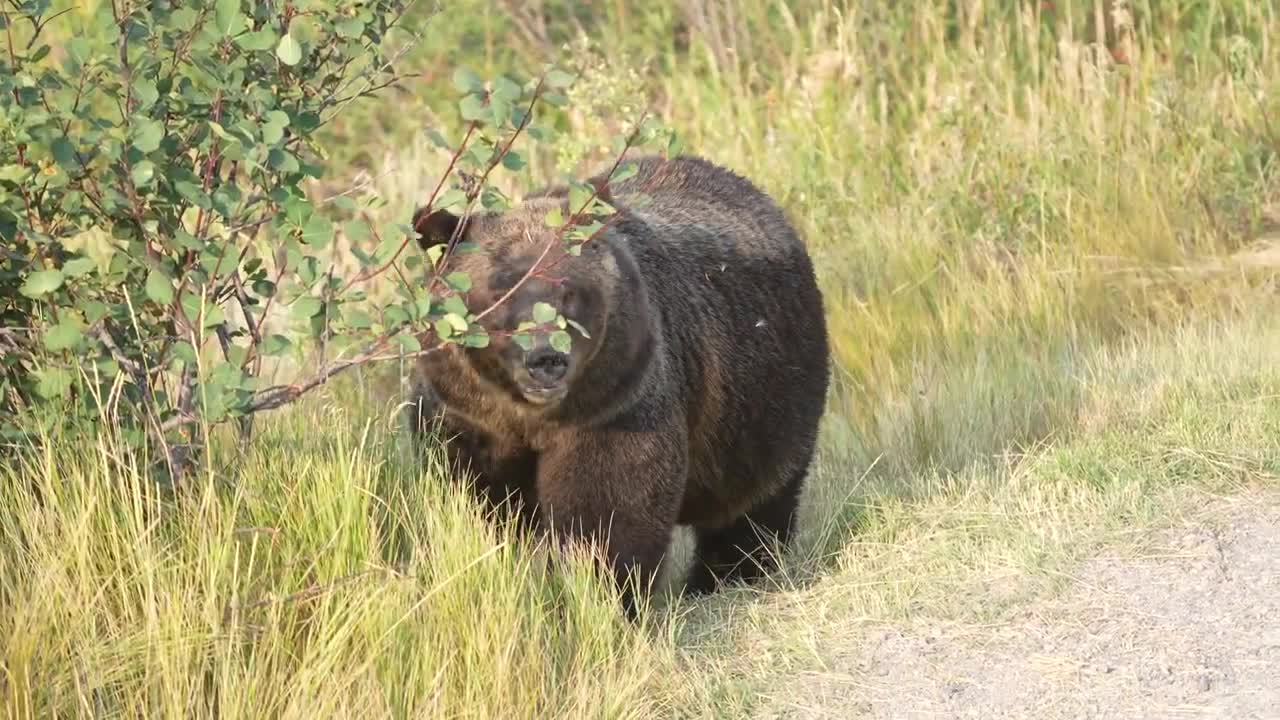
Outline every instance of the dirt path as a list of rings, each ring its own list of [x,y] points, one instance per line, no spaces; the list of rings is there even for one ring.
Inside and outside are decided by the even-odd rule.
[[[825,647],[827,670],[789,678],[775,687],[786,689],[770,698],[762,718],[1075,718],[1174,719],[1183,718],[1280,719],[1280,505],[1254,497],[1234,500],[1199,514],[1189,526],[1147,535],[1138,551],[1095,558],[1081,566],[1067,592],[1027,608],[998,626],[920,625],[911,629],[866,629]]]

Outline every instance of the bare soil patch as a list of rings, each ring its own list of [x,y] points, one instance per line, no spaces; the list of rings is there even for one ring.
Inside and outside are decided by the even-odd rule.
[[[1113,549],[1080,565],[1065,591],[1022,608],[997,625],[977,626],[922,620],[907,627],[862,628],[852,633],[835,632],[823,652],[825,669],[784,678],[765,704],[764,718],[1123,718],[1127,720],[1185,718],[1280,719],[1280,505],[1274,496],[1249,495],[1216,502],[1176,529],[1145,532],[1123,552]]]

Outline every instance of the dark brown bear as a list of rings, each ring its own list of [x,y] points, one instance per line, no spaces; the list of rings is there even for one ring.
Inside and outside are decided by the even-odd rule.
[[[573,257],[545,224],[547,212],[558,205],[569,218],[566,188],[543,190],[509,212],[472,214],[459,235],[479,251],[452,255],[449,269],[467,272],[474,283],[465,300],[474,313],[488,307],[525,279],[497,308],[480,320],[493,338],[486,349],[453,346],[421,358],[416,378],[416,428],[423,434],[441,428],[454,470],[469,470],[481,495],[496,504],[511,498],[523,519],[560,537],[604,538],[615,580],[637,570],[642,584],[652,581],[678,523],[694,527],[698,555],[687,588],[696,593],[713,589],[720,581],[752,579],[775,567],[767,546],[786,543],[791,533],[799,494],[811,462],[828,386],[828,349],[823,302],[805,246],[780,209],[748,180],[698,157],[636,159],[639,172],[602,193],[620,215]],[[589,338],[573,331],[571,351],[561,355],[542,336],[528,352],[503,333],[530,319],[534,304],[546,301],[586,329]],[[424,248],[449,241],[460,219],[446,211],[418,212],[414,222]],[[629,612],[635,599],[629,583],[622,588]],[[540,271],[524,277],[541,255]]]

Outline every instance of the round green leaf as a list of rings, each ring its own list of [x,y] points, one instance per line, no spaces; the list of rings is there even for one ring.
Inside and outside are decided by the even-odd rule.
[[[436,267],[442,258],[445,248],[441,243],[427,248],[427,255],[432,267]]]
[[[561,330],[557,330],[550,335],[549,342],[552,348],[562,353],[569,353],[571,345],[571,336],[565,331]]]
[[[0,166],[0,180],[6,181],[18,184],[24,181],[34,172],[31,167],[14,164]]]
[[[410,318],[407,312],[399,306],[391,306],[384,309],[383,314],[384,324],[389,328],[395,328],[408,322]]]
[[[133,97],[138,101],[137,105],[138,109],[145,109],[150,107],[158,101],[159,97],[159,93],[155,83],[145,76],[136,79],[133,84]]]
[[[555,308],[546,302],[539,302],[534,305],[532,312],[534,321],[540,324],[554,321],[558,314]]]
[[[477,74],[468,68],[464,67],[459,67],[453,74],[453,82],[456,88],[461,91],[467,93],[478,91],[483,89],[483,83]]]
[[[244,29],[244,18],[241,11],[240,0],[218,0],[215,7],[215,21],[217,30],[224,36],[236,35]]]
[[[334,236],[334,227],[328,219],[320,215],[312,215],[302,230],[301,240],[316,250],[321,250],[328,246]]]
[[[280,61],[287,65],[294,66],[301,60],[302,52],[301,46],[293,36],[289,34],[285,34],[281,39],[276,49],[276,54]]]
[[[226,349],[226,361],[231,364],[237,366],[243,366],[246,360],[248,351],[244,346],[236,345],[229,345]]]
[[[145,292],[150,300],[162,306],[170,304],[174,296],[174,291],[170,280],[159,269],[153,269],[148,276],[145,285]]]
[[[633,162],[620,165],[609,178],[609,183],[619,183],[635,175],[638,171],[638,165]]]
[[[189,292],[183,294],[180,303],[182,310],[188,320],[195,321],[199,316],[202,305],[201,298]]]
[[[281,354],[287,350],[291,345],[291,341],[286,337],[278,334],[272,334],[263,339],[261,346],[261,353],[265,356],[276,356]]]
[[[565,88],[572,84],[574,79],[572,75],[560,70],[552,70],[544,77],[547,86],[554,88]]]
[[[500,75],[493,79],[492,86],[492,94],[496,97],[501,98],[507,101],[514,101],[520,99],[522,92],[520,86],[509,78],[503,75]]]
[[[268,164],[271,168],[282,172],[289,173],[295,172],[299,170],[300,166],[296,157],[292,154],[284,151],[279,148],[273,148],[268,155]]]
[[[427,128],[426,133],[428,138],[433,144],[442,149],[451,152],[453,149],[447,139],[437,130],[433,128]]]
[[[347,311],[346,316],[347,323],[353,328],[362,329],[367,329],[373,326],[373,322],[372,317],[367,313],[357,309],[352,309]]]
[[[366,24],[358,18],[350,18],[336,23],[334,27],[338,35],[345,38],[358,38],[362,33]]]
[[[449,272],[445,277],[445,282],[451,287],[459,292],[466,292],[470,290],[472,286],[471,278],[466,272]]]
[[[47,399],[63,396],[70,387],[73,379],[69,371],[61,368],[47,368],[34,372],[38,379],[36,390],[43,397]]]
[[[298,299],[292,306],[291,313],[295,318],[302,319],[307,319],[312,317],[319,313],[323,306],[321,299],[313,296],[305,296]]]
[[[434,323],[434,327],[439,337],[443,339],[447,339],[452,336],[454,332],[452,325],[443,318],[438,320]]]
[[[225,314],[222,307],[216,304],[211,304],[205,307],[205,313],[203,327],[207,328],[216,326],[222,324],[225,319]]]
[[[72,278],[78,277],[86,274],[90,272],[96,267],[96,263],[92,258],[86,257],[79,257],[71,260],[65,263],[62,269],[64,276]]]
[[[569,206],[571,213],[580,213],[586,210],[588,202],[592,200],[595,194],[595,189],[582,183],[575,183],[570,186],[569,191]]]
[[[185,293],[180,300],[181,305],[187,319],[193,323],[200,323],[205,329],[222,323],[224,319],[224,311],[220,306],[214,303],[204,303],[201,297],[193,293]]]
[[[79,165],[74,145],[65,137],[59,137],[54,140],[50,146],[51,153],[57,162],[64,170],[71,171],[78,169]]]
[[[469,312],[464,302],[458,295],[451,295],[442,302],[442,307],[445,312],[461,315],[465,315]]]
[[[183,7],[174,11],[170,17],[170,23],[177,29],[185,31],[191,30],[194,26],[199,16],[194,9],[187,7]]]
[[[514,171],[520,171],[528,164],[520,153],[514,150],[508,150],[503,156],[502,164],[508,169]]]
[[[456,313],[447,313],[443,319],[459,332],[464,332],[468,327],[468,321],[460,315]]]
[[[143,188],[150,184],[154,176],[155,167],[153,163],[149,161],[142,161],[133,167],[131,174],[131,178],[136,188]]]
[[[236,43],[245,50],[252,51],[262,51],[269,50],[276,45],[277,40],[275,31],[269,27],[265,27],[257,31],[243,34],[236,38]]]
[[[194,347],[188,342],[184,341],[180,341],[173,346],[173,352],[175,357],[184,362],[191,365],[195,365],[197,361],[197,357]]]
[[[490,114],[480,96],[475,94],[469,94],[462,99],[459,103],[460,114],[464,120],[471,121],[476,121],[486,119]]]
[[[466,192],[458,188],[451,188],[440,195],[437,199],[433,206],[436,209],[444,209],[467,202]]]
[[[59,351],[71,348],[78,344],[82,336],[82,332],[80,328],[68,319],[64,319],[61,323],[49,329],[44,336],[45,347],[51,351]]]
[[[96,323],[109,313],[109,308],[102,302],[95,300],[87,300],[80,303],[79,308],[84,315],[86,321],[91,324]]]
[[[673,157],[681,154],[683,147],[683,141],[677,134],[673,132],[670,137],[668,142],[667,153],[668,157]]]
[[[21,293],[28,297],[39,297],[56,290],[63,284],[64,276],[60,270],[45,270],[31,273],[21,288]]]
[[[277,125],[269,123],[264,123],[261,127],[263,141],[269,145],[273,145],[280,142],[283,138],[284,134],[284,126]]]
[[[158,121],[147,118],[135,116],[132,121],[132,140],[133,146],[143,153],[149,153],[155,151],[159,146],[164,137],[165,132],[163,124]]]
[[[284,219],[286,223],[295,227],[299,228],[303,227],[313,212],[311,205],[305,200],[301,198],[290,198],[284,205],[283,210]]]
[[[353,243],[358,243],[367,240],[370,236],[369,224],[363,220],[358,219],[347,222],[343,227],[343,233],[346,238]]]

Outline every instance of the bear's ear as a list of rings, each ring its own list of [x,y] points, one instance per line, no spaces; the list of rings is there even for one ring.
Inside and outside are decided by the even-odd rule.
[[[444,209],[429,211],[424,207],[415,211],[412,222],[413,228],[417,232],[419,245],[424,250],[434,246],[448,243],[456,230],[461,218]]]

